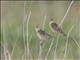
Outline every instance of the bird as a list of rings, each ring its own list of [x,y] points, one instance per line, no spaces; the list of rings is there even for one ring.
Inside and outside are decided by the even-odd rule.
[[[54,19],[51,19],[49,23],[49,26],[52,32],[54,32],[62,34],[63,36],[67,36],[66,35],[63,31],[58,25],[57,23],[52,20]]]
[[[46,32],[39,27],[39,26],[38,24],[35,28],[36,33],[38,37],[41,41],[45,41],[51,37],[51,35]]]
[[[67,40],[67,34],[65,34],[63,30],[60,28],[58,24],[53,21],[53,19],[51,19],[49,23],[49,26],[52,31],[52,32],[56,32],[62,34]],[[68,37],[69,41],[67,42],[72,43],[72,40],[80,49],[79,45],[75,39],[71,36]],[[66,39],[65,41],[67,41]]]

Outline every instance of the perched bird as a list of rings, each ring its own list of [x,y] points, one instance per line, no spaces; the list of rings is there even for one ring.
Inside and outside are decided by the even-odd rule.
[[[39,26],[38,24],[35,28],[35,30],[39,39],[41,40],[45,40],[51,37],[51,35],[44,31],[39,27]]]
[[[53,19],[51,19],[51,21],[49,22],[49,26],[51,28],[52,32],[56,32],[62,34],[63,36],[66,37],[66,39],[67,39],[67,34],[64,33],[63,30],[58,26],[58,24],[54,22],[53,22]],[[72,43],[73,40],[75,44],[80,48],[78,42],[72,37],[71,36],[68,37],[69,41],[68,42]],[[66,41],[67,41],[67,40]]]
[[[58,24],[53,21],[53,19],[51,19],[49,23],[49,26],[52,31],[52,32],[56,32],[62,34],[63,36],[67,36],[66,35],[63,31],[58,25]]]

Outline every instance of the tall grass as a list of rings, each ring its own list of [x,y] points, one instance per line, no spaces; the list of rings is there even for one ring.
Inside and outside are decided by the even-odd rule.
[[[75,24],[75,19],[74,21],[72,18],[76,16],[72,15],[74,16],[72,17],[71,12],[73,12],[75,11],[71,9],[74,8],[74,5],[77,4],[76,1],[47,1],[41,2],[43,1],[22,1],[18,2],[20,1],[15,2],[17,1],[12,2],[6,1],[8,2],[4,1],[3,1],[1,5],[2,9],[1,10],[2,14],[1,15],[2,19],[1,17],[1,60],[68,60],[72,59],[70,60],[76,60],[74,59],[78,60],[78,57],[79,59],[77,52],[79,48],[80,50],[80,45],[78,41],[79,37],[77,34],[77,37],[74,31],[78,31],[79,30],[74,28],[76,27],[73,25],[77,25],[70,22],[73,22],[73,20]],[[64,15],[62,19],[59,24],[59,25],[61,28],[66,27],[62,30],[64,30],[64,32],[68,31],[66,38],[60,35],[61,34],[52,33],[47,23],[49,23],[49,20],[51,17],[52,16],[57,19],[58,18],[57,16],[55,17],[53,16],[57,15],[57,11],[60,11],[58,10],[57,9],[55,13],[53,13],[57,7],[58,5],[57,4],[62,4],[63,4],[63,5],[62,5],[58,7],[63,7],[63,8],[68,6],[69,7],[65,9],[64,8],[65,12],[64,11],[61,11],[65,13],[61,14]],[[43,41],[43,45],[40,45],[40,43],[39,39],[36,34],[35,29],[35,25],[39,24],[38,23],[40,24],[41,22],[42,29],[45,30],[45,31],[50,33],[50,34],[54,37],[44,42]],[[46,6],[46,10],[45,8],[46,12],[44,13],[45,14],[41,13],[42,9],[40,9],[42,5]],[[69,42],[71,40],[69,39],[70,35],[73,38],[74,42],[75,43]],[[58,21],[60,20],[58,20],[53,20],[57,22]],[[43,16],[43,20],[40,19],[42,19],[41,17]],[[80,33],[79,31],[78,34]],[[73,35],[71,34],[74,33]],[[56,5],[55,3],[56,3],[57,3]],[[65,5],[65,3],[67,4]],[[71,18],[72,20],[70,20]],[[68,24],[67,22],[68,20]]]
[[[71,1],[71,2],[63,18],[60,24],[58,25],[61,26],[62,25],[69,11],[71,7],[74,2],[75,1]]]
[[[65,51],[63,59],[64,60],[66,59],[67,50],[68,44],[68,39],[72,30],[74,27],[74,25],[73,25],[68,32],[67,37],[66,41],[67,40],[66,42]]]

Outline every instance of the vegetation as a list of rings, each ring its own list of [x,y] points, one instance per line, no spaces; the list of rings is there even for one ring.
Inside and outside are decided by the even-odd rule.
[[[80,1],[1,1],[1,37],[0,35],[1,39],[0,41],[1,45],[1,60],[79,60],[80,58],[80,26]],[[40,44],[40,40],[37,36],[35,31],[35,27],[38,23],[39,24],[41,28],[53,36],[54,37],[44,42],[42,46]],[[50,19],[53,19],[63,30],[67,35],[66,39],[64,36],[63,36],[57,33],[51,31],[49,27],[49,23]],[[75,41],[70,40],[72,39],[67,39],[69,38],[70,35]]]

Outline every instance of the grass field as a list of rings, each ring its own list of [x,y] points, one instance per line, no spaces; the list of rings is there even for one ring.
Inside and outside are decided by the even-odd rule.
[[[1,45],[1,60],[80,60],[80,1],[1,1],[1,37],[0,35],[1,39],[0,41]],[[54,37],[47,40],[48,41],[43,42],[43,45],[40,45],[40,40],[37,36],[35,30],[35,26],[39,24],[40,26],[40,27]],[[64,36],[63,36],[57,33],[51,31],[49,27],[49,23],[50,19],[54,19],[52,20],[57,23],[63,30],[67,35],[66,39]],[[70,38],[69,40],[69,38],[70,35],[74,40],[73,42]]]

